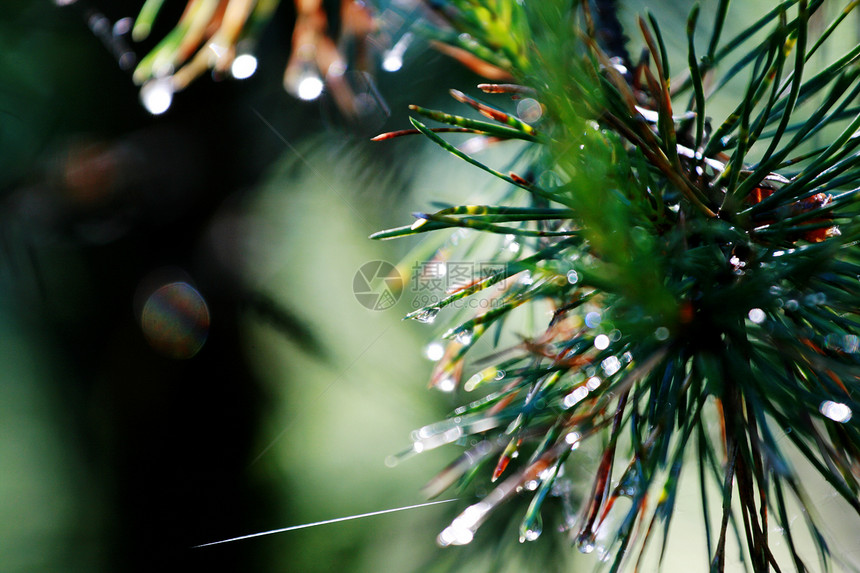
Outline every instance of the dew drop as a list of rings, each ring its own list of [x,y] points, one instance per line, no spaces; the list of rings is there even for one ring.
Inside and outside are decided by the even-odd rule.
[[[435,320],[441,308],[435,307],[430,307],[432,308],[423,309],[410,316],[410,318],[419,322],[428,324],[432,324]]]
[[[589,554],[593,552],[595,548],[595,544],[591,542],[581,542],[578,547],[580,552],[585,554]]]
[[[838,423],[844,423],[850,420],[852,416],[852,411],[850,407],[843,403],[839,403],[828,400],[821,403],[819,410],[826,417]]]
[[[527,541],[531,542],[537,540],[541,534],[541,530],[536,528],[529,528],[520,536],[519,541],[522,543]]]
[[[460,332],[456,335],[456,341],[461,344],[465,346],[471,343],[473,338],[473,334],[472,330],[468,329]]]

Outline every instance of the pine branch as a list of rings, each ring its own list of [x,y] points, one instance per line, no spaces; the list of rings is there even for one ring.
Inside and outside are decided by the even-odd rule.
[[[792,565],[799,571],[813,570],[797,545],[787,506],[787,492],[802,505],[822,563],[834,561],[803,487],[792,467],[785,437],[854,510],[860,513],[860,428],[852,417],[860,388],[860,263],[855,198],[860,170],[857,148],[858,45],[818,72],[808,62],[857,4],[852,3],[815,39],[808,24],[823,2],[785,1],[736,36],[723,43],[729,3],[720,1],[704,57],[694,52],[700,12],[696,6],[687,18],[688,78],[670,89],[668,57],[656,16],[639,20],[646,51],[639,65],[631,65],[612,14],[558,0],[527,4],[509,0],[430,2],[448,27],[432,32],[485,64],[506,74],[516,83],[481,86],[492,97],[535,98],[544,112],[539,122],[527,122],[455,91],[455,100],[480,111],[490,122],[414,107],[423,116],[502,143],[513,138],[530,148],[528,173],[553,173],[537,183],[486,165],[445,141],[450,128],[430,128],[413,119],[413,126],[435,143],[500,181],[529,206],[461,206],[418,216],[416,224],[373,235],[388,238],[454,227],[531,238],[530,249],[512,261],[499,252],[504,269],[408,316],[429,322],[445,306],[499,284],[499,306],[448,328],[449,348],[434,370],[433,386],[485,394],[457,409],[450,419],[419,431],[412,452],[470,439],[476,444],[431,481],[427,491],[433,496],[456,484],[503,480],[469,507],[438,536],[441,545],[467,544],[500,505],[518,496],[532,496],[519,530],[521,542],[541,536],[542,514],[562,489],[581,444],[596,444],[601,451],[590,489],[564,520],[569,537],[584,553],[599,549],[610,571],[639,564],[658,533],[663,539],[659,559],[663,561],[681,475],[699,473],[710,571],[724,572],[727,537],[734,535],[745,549],[747,567],[754,571],[782,570],[768,532],[774,523],[784,530]],[[464,362],[477,339],[514,309],[549,300],[555,310],[543,333],[487,358],[490,365],[463,380]],[[718,91],[733,77],[748,78],[735,110],[712,131],[706,119],[711,96],[705,81],[725,69]],[[811,137],[825,129],[837,134],[829,145],[810,150]],[[609,527],[619,498],[633,502]],[[708,499],[709,478],[723,490],[719,500]],[[717,419],[723,431],[718,439],[707,429]],[[711,513],[720,515],[718,530],[711,527]],[[745,43],[760,32],[759,44]]]

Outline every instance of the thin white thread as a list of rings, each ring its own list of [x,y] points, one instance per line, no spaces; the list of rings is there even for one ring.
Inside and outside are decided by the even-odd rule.
[[[336,518],[316,522],[297,525],[240,536],[223,540],[211,542],[194,546],[192,548],[199,548],[232,542],[258,537],[291,531],[324,525],[369,517],[403,511],[436,505],[457,501],[457,497],[452,499],[440,500],[407,506]]]

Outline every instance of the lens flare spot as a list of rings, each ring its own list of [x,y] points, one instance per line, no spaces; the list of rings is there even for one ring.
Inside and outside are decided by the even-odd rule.
[[[162,286],[156,290],[147,298],[141,313],[140,322],[143,333],[148,343],[159,353],[174,359],[188,359],[197,354],[203,346],[207,338],[210,324],[210,316],[208,307],[203,297],[194,287],[184,282],[174,282]]]

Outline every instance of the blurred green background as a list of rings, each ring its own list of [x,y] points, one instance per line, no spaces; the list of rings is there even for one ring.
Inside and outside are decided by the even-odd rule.
[[[409,446],[409,431],[441,418],[457,401],[425,388],[431,365],[422,352],[443,327],[400,321],[412,305],[408,291],[393,309],[371,312],[353,297],[353,277],[362,264],[375,260],[399,261],[416,242],[373,243],[366,237],[376,230],[405,223],[434,199],[481,203],[486,190],[479,175],[418,138],[372,145],[366,135],[405,126],[407,103],[453,109],[445,90],[474,86],[480,79],[423,47],[409,54],[403,71],[378,76],[379,89],[393,113],[389,120],[350,131],[327,102],[298,102],[283,91],[280,80],[290,45],[292,7],[285,4],[261,40],[259,73],[245,82],[202,80],[177,96],[168,114],[154,118],[142,109],[129,76],[88,28],[89,9],[97,9],[112,21],[135,14],[140,2],[83,3],[61,8],[47,1],[10,0],[0,11],[0,382],[0,571],[150,571],[170,568],[213,571],[527,571],[592,570],[594,557],[579,558],[549,531],[537,542],[519,546],[514,533],[492,525],[469,547],[437,550],[434,537],[467,501],[300,530],[206,548],[193,546],[255,532],[420,503],[420,486],[457,454],[454,447],[426,453],[390,468],[383,461]],[[189,360],[162,355],[147,342],[139,317],[154,287],[178,281],[193,285],[208,307],[210,324],[203,348]],[[694,492],[676,517],[670,552],[680,571],[705,570],[698,498]],[[834,493],[819,487],[818,508],[841,535],[837,547],[849,562],[860,560],[860,543]],[[684,10],[654,5],[682,63]],[[737,5],[735,26],[766,2]],[[625,6],[626,22],[645,5]],[[553,561],[541,560],[552,547],[560,550]],[[196,320],[180,313],[177,322]]]

